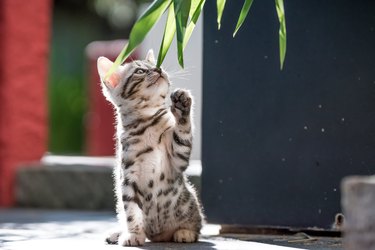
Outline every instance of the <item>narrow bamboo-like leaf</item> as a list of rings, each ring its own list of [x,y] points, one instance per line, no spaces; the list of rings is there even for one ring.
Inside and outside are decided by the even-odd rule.
[[[121,63],[123,63],[127,58],[133,51],[144,39],[147,34],[154,25],[160,18],[170,4],[172,0],[155,0],[136,22],[133,27],[130,33],[128,43],[123,49],[115,61],[113,65],[109,71],[106,76],[107,77],[113,73]]]
[[[173,40],[173,38],[176,32],[175,14],[174,11],[174,4],[172,3],[169,8],[168,16],[167,19],[163,36],[163,38],[159,52],[158,57],[157,63],[157,67],[160,67],[168,51]]]
[[[286,27],[285,15],[284,6],[283,0],[275,0],[276,8],[280,24],[279,31],[279,41],[280,61],[280,69],[282,70],[285,59],[286,53],[287,40]]]
[[[176,26],[177,44],[178,60],[181,67],[184,67],[183,52],[183,45],[184,37],[186,30],[187,23],[189,16],[190,8],[191,4],[191,0],[173,0],[175,13]]]
[[[217,0],[217,19],[218,27],[219,31],[221,27],[221,22],[222,16],[225,6],[226,0]]]
[[[198,0],[199,2],[199,4],[195,6],[195,10],[193,12],[193,16],[192,14],[191,19],[189,24],[187,27],[184,39],[183,48],[184,50],[190,38],[198,20],[205,3],[206,0]],[[191,8],[192,10],[194,6],[192,4]]]
[[[191,0],[191,4],[189,14],[189,18],[191,19],[196,9],[200,4],[201,0]]]
[[[253,0],[245,0],[245,1],[241,10],[234,33],[233,32],[233,37],[235,36],[238,30],[239,30],[247,16],[251,6],[253,2]]]

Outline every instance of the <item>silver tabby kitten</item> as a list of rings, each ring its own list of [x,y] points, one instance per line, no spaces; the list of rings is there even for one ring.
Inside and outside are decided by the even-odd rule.
[[[117,212],[122,230],[111,235],[107,239],[108,243],[126,246],[143,245],[146,237],[152,241],[194,242],[198,240],[199,233],[202,226],[203,215],[195,191],[187,181],[184,172],[188,166],[192,143],[192,122],[191,113],[192,97],[188,90],[177,89],[170,96],[173,105],[167,106],[167,96],[169,92],[170,83],[166,72],[156,67],[153,53],[151,49],[144,61],[137,60],[121,66],[108,79],[104,78],[113,63],[105,57],[100,57],[97,62],[104,95],[114,106],[117,114],[117,155],[118,163],[114,171],[117,201]]]

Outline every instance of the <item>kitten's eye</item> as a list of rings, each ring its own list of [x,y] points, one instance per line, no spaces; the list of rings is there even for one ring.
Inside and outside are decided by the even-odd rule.
[[[146,71],[142,69],[138,69],[138,71],[137,69],[135,73],[138,74],[142,74],[146,72]]]

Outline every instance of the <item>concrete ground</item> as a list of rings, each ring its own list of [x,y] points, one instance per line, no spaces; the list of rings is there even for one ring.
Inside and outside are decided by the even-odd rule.
[[[16,209],[0,209],[0,249],[9,250],[36,250],[52,249],[56,250],[83,249],[97,250],[102,249],[123,249],[121,246],[105,245],[104,240],[105,236],[110,229],[116,228],[117,224],[114,213],[108,212],[70,211]],[[196,250],[211,249],[226,250],[237,249],[272,250],[295,249],[310,249],[319,250],[342,249],[341,239],[337,238],[314,238],[303,235],[285,236],[232,234],[224,235],[219,235],[219,226],[211,225],[207,225],[202,231],[203,235],[198,243],[192,244],[162,243],[155,243],[147,242],[144,247],[131,248],[134,249],[177,249]]]

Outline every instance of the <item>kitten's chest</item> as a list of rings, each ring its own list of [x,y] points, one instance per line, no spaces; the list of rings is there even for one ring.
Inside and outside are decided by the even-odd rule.
[[[166,179],[170,179],[174,175],[168,155],[169,155],[166,140],[163,135],[156,134],[152,131],[148,131],[142,138],[134,138],[125,143],[126,150],[122,151],[122,168],[125,174],[132,177],[137,181],[140,188],[150,191],[151,189],[163,184]]]
[[[150,120],[142,120],[142,123],[138,123],[134,126],[129,126],[126,130],[126,126],[124,127],[118,128],[118,130],[120,141],[123,144],[124,141],[132,140],[136,140],[140,142],[149,146],[158,146],[161,142],[161,141],[165,140],[165,135],[170,129],[174,127],[176,121],[173,119],[173,115],[169,110],[162,119],[156,121]]]

